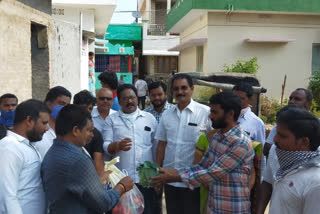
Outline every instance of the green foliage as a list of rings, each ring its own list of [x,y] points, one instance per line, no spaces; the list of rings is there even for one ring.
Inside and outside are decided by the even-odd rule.
[[[310,79],[308,88],[311,90],[314,96],[314,100],[317,102],[312,105],[317,104],[316,109],[313,109],[317,111],[320,110],[319,108],[320,104],[320,95],[319,97],[320,91],[320,69],[315,71],[314,72]]]
[[[143,162],[145,163],[140,164],[137,168],[138,173],[140,181],[140,185],[146,188],[150,188],[151,186],[151,178],[160,174],[159,171],[159,167],[156,163],[152,163],[148,161]]]
[[[259,68],[257,61],[257,57],[253,57],[252,59],[248,61],[242,60],[238,60],[236,64],[232,64],[231,67],[225,65],[223,71],[226,72],[243,73],[253,74],[257,73],[257,72]]]
[[[261,113],[260,117],[266,125],[267,124],[275,124],[276,122],[276,115],[279,110],[288,103],[288,100],[284,100],[282,107],[279,102],[277,100],[271,99],[265,96],[261,96]]]

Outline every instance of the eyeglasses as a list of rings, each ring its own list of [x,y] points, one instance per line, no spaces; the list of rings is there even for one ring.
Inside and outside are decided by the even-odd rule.
[[[111,97],[99,97],[98,99],[102,101],[106,100],[109,101],[113,100],[113,98]]]
[[[128,100],[129,102],[129,98],[131,100],[135,100],[138,98],[135,96],[130,96],[128,97],[121,97],[120,99],[127,102]]]

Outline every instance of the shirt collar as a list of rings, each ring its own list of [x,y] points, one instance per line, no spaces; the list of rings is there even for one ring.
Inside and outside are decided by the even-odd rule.
[[[94,107],[91,114],[93,118],[94,117],[99,117],[100,115],[98,111],[97,107]]]
[[[29,140],[22,136],[16,133],[9,130],[7,131],[7,135],[12,137],[16,139],[18,142],[26,144],[30,144]]]
[[[196,108],[195,104],[197,103],[192,99],[191,100],[189,104],[185,109],[188,109],[192,112],[194,112]],[[177,111],[180,111],[178,105],[178,103],[175,107]]]
[[[237,125],[228,131],[228,132],[224,133],[220,130],[216,133],[221,137],[218,139],[223,140],[226,138],[227,138],[232,135],[234,131],[239,129],[240,127],[239,123],[238,125]]]
[[[162,113],[169,108],[169,104],[166,100],[166,102],[161,112]],[[156,112],[157,113],[159,112],[155,111],[154,106],[155,105],[151,105],[151,109],[149,110]]]
[[[57,143],[69,148],[82,152],[83,151],[82,147],[78,146],[75,145],[69,142],[63,140],[55,139],[54,138],[54,143]]]
[[[251,108],[249,105],[246,109],[245,107],[245,113],[239,116],[241,117],[245,119],[246,119],[251,112]]]

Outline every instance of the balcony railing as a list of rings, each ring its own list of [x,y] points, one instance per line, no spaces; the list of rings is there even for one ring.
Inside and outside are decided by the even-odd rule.
[[[166,34],[166,25],[162,24],[148,24],[148,35],[159,36],[165,36]]]

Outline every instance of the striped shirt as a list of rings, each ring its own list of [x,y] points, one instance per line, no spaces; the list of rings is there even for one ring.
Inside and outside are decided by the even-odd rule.
[[[201,183],[210,185],[209,186],[208,213],[222,214],[246,214],[250,213],[250,192],[249,187],[250,171],[254,155],[254,151],[250,139],[246,133],[237,125],[226,133],[218,132],[214,135],[208,151],[200,163],[194,167],[178,170],[183,182],[191,189],[200,185]]]
[[[161,112],[162,113],[158,113],[157,110],[156,112],[153,105],[150,106],[143,110],[145,111],[151,113],[156,119],[158,123],[159,124],[161,116],[162,116],[163,112],[175,106],[175,105],[172,104],[167,102],[166,100],[166,102]]]

